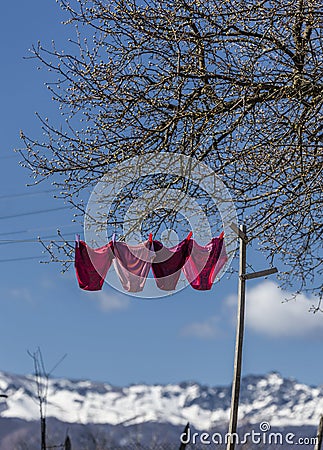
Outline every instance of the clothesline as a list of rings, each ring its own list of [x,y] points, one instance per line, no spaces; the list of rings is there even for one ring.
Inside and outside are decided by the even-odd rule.
[[[95,249],[87,245],[84,241],[77,239],[75,247],[75,270],[80,289],[91,291],[101,290],[108,271],[112,265],[119,278],[122,288],[128,292],[139,292],[143,290],[151,268],[157,287],[162,290],[169,291],[174,291],[182,273],[193,288],[199,290],[210,290],[216,277],[228,260],[224,243],[224,233],[222,232],[218,237],[214,238],[205,246],[199,245],[192,237],[191,232],[185,239],[175,246],[170,248],[165,247],[160,241],[152,239],[152,234],[146,241],[136,245],[130,245],[124,242],[116,241],[115,237],[107,244],[102,247]]]

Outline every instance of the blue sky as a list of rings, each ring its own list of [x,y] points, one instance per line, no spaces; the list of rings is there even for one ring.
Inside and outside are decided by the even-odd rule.
[[[19,166],[19,156],[12,152],[23,145],[19,138],[19,129],[32,136],[41,138],[41,128],[34,112],[59,120],[58,113],[44,84],[48,76],[45,70],[37,70],[36,61],[22,59],[28,55],[28,49],[39,40],[46,45],[54,38],[58,47],[64,47],[70,31],[60,24],[63,16],[55,1],[31,0],[27,2],[7,2],[2,5],[0,40],[2,61],[1,82],[0,187],[0,265],[1,273],[0,296],[1,319],[0,338],[2,345],[0,370],[24,374],[32,372],[32,361],[26,352],[41,348],[47,368],[51,368],[66,353],[67,358],[55,369],[54,376],[100,380],[119,385],[139,382],[164,383],[194,380],[211,385],[230,384],[232,375],[235,332],[235,311],[237,279],[224,277],[210,292],[198,292],[188,288],[170,297],[152,300],[129,297],[105,285],[101,293],[85,293],[78,288],[73,269],[62,275],[58,264],[39,264],[47,259],[39,243],[35,242],[38,236],[55,236],[57,227],[70,239],[82,230],[72,222],[73,212],[59,200],[54,199],[50,183],[27,188],[26,184],[31,182],[28,171]],[[271,371],[279,371],[283,376],[296,378],[310,384],[322,384],[323,360],[318,356],[322,353],[323,316],[306,312],[315,300],[302,295],[296,302],[281,302],[287,296],[278,289],[276,277],[272,276],[267,280],[253,280],[248,282],[247,303],[247,319],[244,352],[243,374],[261,374]],[[251,249],[247,258],[256,270],[266,268],[268,263]]]

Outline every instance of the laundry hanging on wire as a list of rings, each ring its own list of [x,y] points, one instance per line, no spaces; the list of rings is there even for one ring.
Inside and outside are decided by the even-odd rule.
[[[128,292],[141,292],[144,288],[150,269],[151,269],[158,288],[165,291],[174,291],[182,273],[193,288],[197,290],[210,290],[218,274],[226,263],[228,259],[225,247],[223,232],[204,246],[199,245],[192,237],[191,231],[186,238],[174,247],[167,248],[160,241],[152,239],[152,234],[150,234],[148,240],[136,245],[132,245],[116,240],[114,235],[110,242],[102,247],[93,249],[77,237],[75,245],[75,269],[79,287],[84,290],[91,291],[101,290],[109,269],[113,265],[123,289]]]

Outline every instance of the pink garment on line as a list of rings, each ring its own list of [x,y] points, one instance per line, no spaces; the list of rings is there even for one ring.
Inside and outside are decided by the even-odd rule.
[[[185,263],[189,255],[189,239],[187,238],[175,246],[167,249],[161,242],[154,240],[153,243],[156,256],[152,264],[152,269],[158,289],[169,291],[175,290],[181,273],[181,270]]]
[[[80,288],[84,290],[93,291],[101,290],[104,282],[105,277],[112,263],[113,257],[112,248],[112,244],[111,242],[101,248],[93,249],[84,242],[81,241],[75,245],[75,266],[76,274]]]
[[[155,256],[151,242],[149,241],[136,245],[128,245],[127,243],[114,241],[112,245],[112,249],[115,257],[113,261],[114,267],[117,273],[123,288],[128,292],[139,292],[143,290],[151,265],[151,263]]]
[[[217,275],[228,260],[225,248],[223,236],[217,238],[213,238],[206,246],[201,246],[192,239],[190,241],[190,255],[187,261],[183,267],[183,271],[187,279],[192,287],[197,290],[210,290]]]

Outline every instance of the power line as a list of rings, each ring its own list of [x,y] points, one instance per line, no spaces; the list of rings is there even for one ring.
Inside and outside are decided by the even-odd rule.
[[[39,191],[35,192],[19,193],[15,194],[3,195],[0,196],[0,200],[4,200],[7,199],[24,197],[29,196],[33,196],[57,192],[57,189],[49,189],[47,190]]]
[[[33,257],[28,257],[16,258],[6,259],[0,260],[0,263],[15,262],[27,260],[39,259],[43,257],[44,256],[31,256]]]
[[[64,206],[65,207],[60,207],[42,210],[25,212],[24,213],[12,214],[14,215],[1,216],[0,219],[8,219],[25,216],[43,213],[46,213],[60,210],[71,209],[70,207]]]
[[[43,228],[38,228],[30,229],[15,231],[0,233],[0,236],[7,236],[17,234],[32,233],[47,230],[52,230],[53,227],[41,227]],[[66,225],[63,225],[59,227],[59,231],[60,230],[63,228],[71,228],[71,227],[75,228],[76,224],[70,224]]]
[[[40,241],[37,239],[24,239],[10,240],[6,240],[0,239],[0,245],[10,244],[15,243],[36,243]],[[62,242],[64,242],[63,240]]]
[[[59,239],[53,239],[57,237],[57,235],[51,235],[49,236],[40,236],[40,239],[39,238],[27,239],[0,239],[0,245],[12,244],[21,243],[39,243],[40,240],[48,239],[51,239],[51,242],[63,242],[61,243],[68,242],[75,242],[71,240]],[[71,236],[75,233],[69,233],[65,235],[67,236]]]

